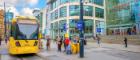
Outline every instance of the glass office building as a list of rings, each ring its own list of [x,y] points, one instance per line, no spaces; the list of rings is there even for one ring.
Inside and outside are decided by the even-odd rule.
[[[79,35],[79,32],[76,26],[79,19],[80,13],[80,0],[48,0],[47,2],[47,6],[48,10],[47,13],[48,17],[47,20],[49,20],[51,24],[51,30],[50,28],[51,33],[51,37],[54,38],[57,36],[64,36],[65,33],[69,33],[69,36]],[[85,26],[84,30],[85,36],[92,36],[94,34],[98,34],[102,35],[106,34],[106,24],[105,7],[105,0],[85,0],[84,3],[84,9],[83,7],[84,11],[83,10],[84,14],[84,20]],[[64,29],[64,24],[66,25],[66,29]]]
[[[107,17],[107,21],[106,19],[107,23],[107,34],[112,35],[133,35],[140,34],[140,9],[139,11],[140,7],[140,0],[106,0],[106,9],[107,13],[106,11]]]

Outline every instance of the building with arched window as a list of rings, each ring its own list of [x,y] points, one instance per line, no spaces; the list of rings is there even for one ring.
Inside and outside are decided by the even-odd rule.
[[[80,13],[80,0],[48,0],[47,3],[47,20],[51,21],[50,22],[50,26],[51,26],[50,30],[50,34],[52,38],[55,38],[57,36],[64,36],[65,33],[69,33],[70,36],[77,35],[79,35],[79,32],[76,26],[77,23],[80,18],[79,19]],[[84,2],[83,10],[84,14],[83,13],[84,17],[83,15],[85,26],[84,31],[84,35],[87,36],[92,36],[94,34],[98,34],[102,35],[106,34],[106,19],[105,12],[106,14],[105,9],[105,0],[86,0],[86,2]],[[64,29],[64,25],[66,25],[66,29]]]

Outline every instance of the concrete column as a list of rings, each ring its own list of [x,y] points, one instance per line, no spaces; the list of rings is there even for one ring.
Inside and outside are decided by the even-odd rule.
[[[106,35],[107,31],[106,32],[107,28],[106,25],[107,27],[107,24],[106,19],[107,21],[106,15],[107,17],[106,10],[106,1],[104,0],[104,20],[105,28],[104,26],[105,32],[104,30],[104,35]]]
[[[67,6],[67,16],[66,20],[67,28],[68,28],[66,32],[67,33],[69,34],[69,29],[70,31],[69,26],[69,4],[67,4],[66,8]]]
[[[140,34],[140,22],[136,24],[136,30],[137,34]]]
[[[93,34],[96,35],[96,25],[95,14],[95,6],[93,6],[93,18],[94,16],[93,25]]]

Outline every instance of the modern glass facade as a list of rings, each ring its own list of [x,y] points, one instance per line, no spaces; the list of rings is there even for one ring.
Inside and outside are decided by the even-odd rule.
[[[51,21],[51,37],[54,38],[57,36],[64,36],[65,33],[69,33],[69,36],[73,36],[75,35],[79,36],[79,32],[76,26],[79,19],[80,13],[80,0],[58,0],[54,1],[52,0],[52,1],[47,4],[49,5],[47,5],[49,9],[48,10],[48,19],[46,19]],[[84,21],[85,25],[84,32],[85,36],[92,36],[94,34],[99,34],[103,35],[107,33],[105,31],[106,27],[105,22],[106,21],[104,17],[105,17],[104,7],[105,8],[104,0],[87,0],[83,3],[85,3],[83,7],[84,7],[84,11],[83,9],[84,15]],[[100,28],[102,30],[98,33],[97,31],[96,33],[96,28]],[[64,29],[64,24],[66,24],[66,29]]]
[[[60,9],[60,17],[66,17],[67,13],[67,11],[66,6],[62,7]]]
[[[107,5],[106,9],[107,13],[106,11],[107,15],[107,24],[108,34],[121,35],[132,35],[139,34],[140,30],[140,22],[136,21],[138,20],[140,20],[140,19],[139,19],[140,15],[137,15],[140,13],[139,9],[140,5],[140,0],[107,0],[106,3],[106,7]]]
[[[96,7],[95,11],[96,17],[103,18],[104,18],[104,9],[98,8]]]
[[[80,9],[79,5],[71,5],[69,9],[70,10],[69,13],[70,11],[70,16],[79,16],[80,14]]]
[[[71,16],[79,16],[80,14],[80,6],[78,5],[71,5],[69,9],[70,15]],[[84,11],[84,16],[93,16],[93,13],[90,12],[93,12],[93,6],[84,6],[84,10],[83,13]]]

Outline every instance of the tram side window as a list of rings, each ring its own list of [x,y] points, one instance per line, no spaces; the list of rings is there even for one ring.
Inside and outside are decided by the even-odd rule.
[[[11,36],[15,38],[16,36],[16,27],[13,25],[11,25]]]

